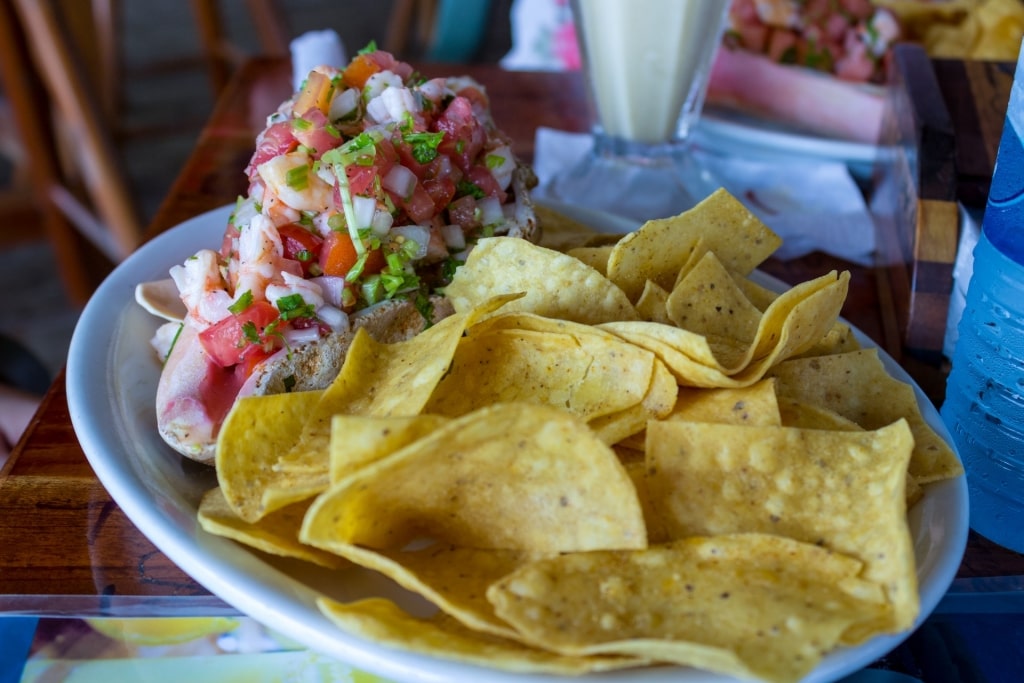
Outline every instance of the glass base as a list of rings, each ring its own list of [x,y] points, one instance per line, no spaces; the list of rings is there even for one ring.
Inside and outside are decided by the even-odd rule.
[[[592,149],[574,165],[552,178],[544,194],[554,200],[642,221],[674,216],[694,206],[720,187],[713,173],[701,163],[699,151],[690,146],[672,143],[649,145],[606,138],[598,135]]]

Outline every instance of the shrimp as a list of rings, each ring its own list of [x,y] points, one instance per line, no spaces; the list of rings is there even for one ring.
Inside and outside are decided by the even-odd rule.
[[[267,300],[276,306],[278,299],[295,294],[299,294],[304,302],[315,309],[319,309],[325,305],[325,300],[322,288],[315,282],[288,272],[283,272],[281,283],[273,283],[267,286],[265,293]]]
[[[218,253],[209,249],[202,249],[182,264],[170,268],[170,274],[178,289],[182,302],[186,305],[187,314],[204,328],[227,317],[229,313],[228,308],[233,301],[221,273]]]
[[[259,165],[257,172],[265,186],[262,211],[278,225],[298,220],[300,211],[325,212],[331,207],[333,188],[312,170],[312,158],[302,150],[277,156]],[[279,212],[281,217],[280,222],[272,212]]]
[[[255,215],[247,227],[242,229],[239,239],[238,265],[234,285],[235,300],[248,291],[257,301],[265,298],[266,287],[281,270],[284,251],[282,240],[274,223],[264,215]]]

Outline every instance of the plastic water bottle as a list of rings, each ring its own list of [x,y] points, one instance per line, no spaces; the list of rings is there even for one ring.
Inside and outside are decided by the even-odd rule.
[[[990,540],[1018,552],[1024,552],[1024,50],[1017,67],[978,243],[973,251],[973,272],[968,287],[941,415],[952,435],[966,470],[969,493],[971,528]]]

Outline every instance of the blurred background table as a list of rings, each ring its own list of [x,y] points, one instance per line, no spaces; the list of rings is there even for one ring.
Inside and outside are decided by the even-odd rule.
[[[78,443],[69,418],[63,374],[47,394],[36,417],[0,476],[0,613],[27,614],[206,614],[227,608],[160,553],[127,519],[94,475]],[[266,117],[290,92],[290,65],[285,59],[267,58],[248,61],[228,83],[185,166],[145,233],[149,239],[200,213],[228,204],[247,190],[243,171],[252,153],[254,137],[264,126]],[[458,68],[486,84],[498,123],[513,139],[517,150],[526,159],[532,158],[535,131],[538,126],[581,131],[588,125],[582,81],[577,74],[506,72],[491,64]],[[895,299],[888,269],[858,267],[817,252],[794,261],[769,261],[764,270],[792,284],[834,269],[850,269],[853,279],[844,315],[899,360],[906,358],[894,316],[906,302]],[[970,144],[982,132],[1001,129],[1002,113],[989,102],[1005,102],[1008,89],[982,102],[971,91],[982,81],[991,89],[999,87],[999,65],[938,64],[943,74],[962,73],[963,79],[942,78],[944,100],[951,103],[976,102],[954,113],[955,133]],[[955,587],[959,592],[1021,590],[1024,558],[972,535]],[[937,401],[942,368],[907,359],[907,366]],[[953,197],[983,184],[984,168],[975,168],[976,178],[961,176],[963,188],[952,190]],[[425,75],[452,73],[452,65],[423,67]]]

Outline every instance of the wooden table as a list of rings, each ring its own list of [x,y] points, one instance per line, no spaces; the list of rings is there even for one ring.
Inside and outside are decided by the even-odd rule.
[[[169,605],[178,597],[193,596],[190,605],[217,604],[210,594],[166,558],[128,520],[95,477],[82,452],[70,422],[63,375],[49,390],[39,411],[0,476],[0,611],[52,613],[99,605]],[[148,230],[150,238],[202,212],[228,204],[247,190],[243,170],[252,153],[255,134],[264,126],[265,117],[290,93],[290,67],[285,61],[254,61],[244,66],[226,89],[192,154]],[[487,85],[500,127],[510,134],[523,158],[532,159],[534,134],[538,126],[583,131],[588,124],[582,83],[576,74],[508,73],[487,65],[461,69]],[[844,315],[896,357],[901,357],[899,342],[893,334],[893,312],[900,305],[892,299],[887,271],[860,267],[817,253],[796,261],[766,263],[767,271],[792,284],[837,268],[852,271],[851,289]],[[959,574],[962,578],[1024,575],[1024,557],[972,536]],[[913,368],[919,380],[942,378],[936,368]],[[425,75],[451,73],[451,69],[428,68]]]

